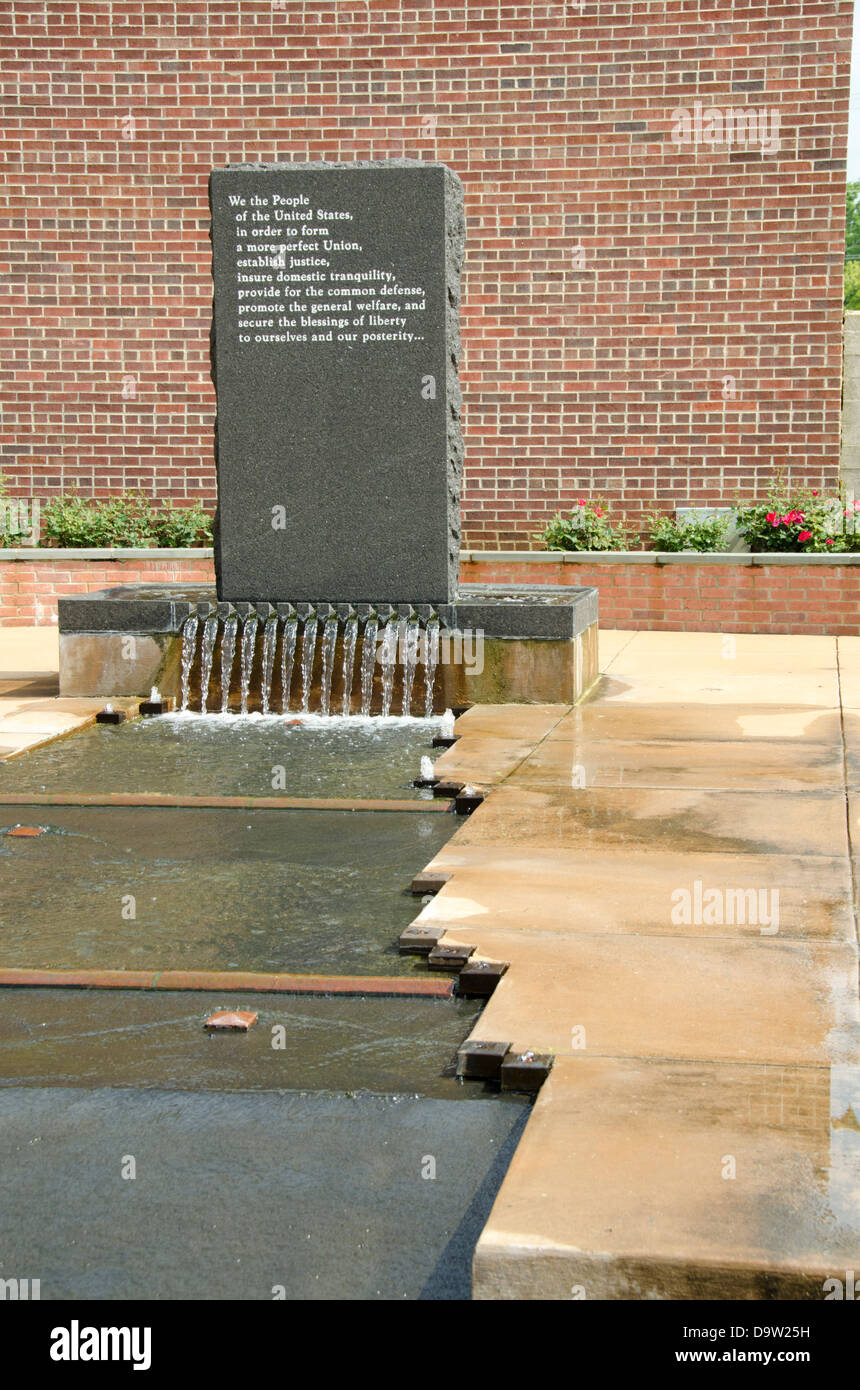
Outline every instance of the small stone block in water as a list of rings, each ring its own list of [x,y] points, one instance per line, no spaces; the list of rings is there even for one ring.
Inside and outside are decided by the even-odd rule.
[[[455,798],[455,810],[458,815],[469,815],[481,805],[485,798],[485,793],[477,788],[464,787]]]
[[[465,996],[487,997],[493,993],[502,976],[508,968],[506,963],[495,963],[483,962],[471,962],[465,966],[458,976],[458,992]]]
[[[528,1050],[522,1053],[509,1053],[501,1066],[501,1077],[502,1089],[509,1090],[532,1092],[538,1091],[546,1078],[552,1065],[552,1056],[548,1054],[538,1054]]]
[[[207,1019],[204,1026],[207,1032],[218,1032],[223,1031],[242,1032],[247,1031],[257,1021],[258,1013],[249,1011],[228,1011],[218,1011]]]
[[[45,828],[29,826],[17,825],[4,832],[6,837],[14,837],[29,838],[41,836],[46,833]]]
[[[411,893],[418,896],[438,893],[451,878],[451,874],[431,871],[423,871],[413,878],[411,886]]]
[[[435,735],[432,740],[432,747],[446,749],[452,747],[458,741],[460,736],[454,736],[448,737],[444,735]]]
[[[475,1040],[464,1043],[457,1053],[457,1075],[470,1078],[498,1080],[503,1062],[512,1045],[507,1042]]]
[[[126,711],[121,709],[102,709],[96,713],[96,723],[101,724],[118,725],[126,721],[127,717]]]
[[[139,712],[142,717],[155,717],[169,712],[174,709],[175,701],[170,697],[164,697],[156,701],[150,700],[141,701],[139,705]]]
[[[449,798],[454,798],[462,791],[463,784],[459,782],[445,781],[438,781],[433,788],[433,793],[434,797]]]
[[[417,954],[429,954],[434,948],[446,929],[442,926],[421,926],[414,924],[400,934],[398,943],[400,952],[404,954],[408,953]]]
[[[428,957],[428,964],[431,969],[448,970],[460,970],[466,963],[474,951],[474,947],[464,946],[440,946],[436,945],[431,951]]]

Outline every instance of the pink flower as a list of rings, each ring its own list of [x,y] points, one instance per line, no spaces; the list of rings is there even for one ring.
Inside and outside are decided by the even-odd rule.
[[[766,517],[767,521],[774,527],[777,527],[779,524],[779,519],[776,512],[769,512]]]
[[[800,542],[804,542],[811,538],[813,532],[806,530],[799,532],[798,539]]]
[[[818,496],[819,494],[819,490],[812,490],[812,495],[814,496]]]
[[[825,544],[829,546],[833,545],[834,543],[834,539],[830,538],[825,540]]]

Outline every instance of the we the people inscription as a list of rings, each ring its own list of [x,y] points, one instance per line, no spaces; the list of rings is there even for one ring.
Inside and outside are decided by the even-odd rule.
[[[212,172],[210,182],[214,289],[213,372],[217,393],[216,450],[219,498],[216,537],[218,596],[224,600],[323,601],[440,603],[450,601],[456,589],[459,542],[459,489],[461,466],[458,315],[464,226],[460,180],[442,165],[402,160],[379,163],[240,165]]]

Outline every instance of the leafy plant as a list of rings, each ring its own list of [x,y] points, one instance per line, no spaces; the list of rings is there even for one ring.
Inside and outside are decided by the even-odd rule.
[[[211,544],[213,539],[212,518],[197,502],[188,507],[178,507],[167,501],[161,511],[153,514],[153,532],[157,546],[165,548],[185,548]]]
[[[629,549],[636,530],[622,522],[612,522],[609,518],[607,504],[601,499],[587,500],[581,498],[569,515],[564,517],[560,511],[548,522],[543,532],[535,533],[534,539],[541,541],[545,550],[571,551],[612,551]]]
[[[788,552],[831,553],[855,549],[854,536],[846,532],[843,522],[843,503],[839,497],[825,497],[820,490],[793,486],[779,473],[771,483],[766,501],[738,508],[736,525],[753,552]]]
[[[186,508],[175,507],[171,502],[157,509],[141,492],[129,492],[103,501],[83,499],[74,494],[61,496],[50,501],[42,512],[43,543],[65,548],[112,547],[120,548],[185,547],[206,544],[212,539],[211,519],[198,503]]]
[[[700,552],[711,552],[726,551],[728,544],[729,520],[728,516],[712,513],[707,515],[678,518],[672,515],[663,515],[653,512],[646,519],[648,536],[655,550],[671,552],[691,551]]]

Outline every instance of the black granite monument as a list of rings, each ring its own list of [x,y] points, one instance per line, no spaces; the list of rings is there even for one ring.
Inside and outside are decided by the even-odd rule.
[[[461,184],[444,165],[398,159],[381,163],[241,165],[214,171],[210,180],[214,290],[212,361],[217,394],[216,450],[219,500],[216,540],[218,597],[227,601],[450,602],[456,591],[460,532],[459,499],[461,464],[458,315],[464,231]]]
[[[458,586],[462,449],[458,371],[460,279],[464,227],[460,181],[443,165],[397,159],[386,163],[241,165],[215,171],[210,180],[214,289],[212,367],[217,393],[216,453],[219,495],[215,550],[217,586],[142,585],[59,601],[61,692],[66,695],[141,695],[154,684],[188,708],[255,711],[406,714],[477,702],[576,702],[597,679],[597,593],[590,588]],[[416,694],[416,666],[423,666],[422,689]]]

